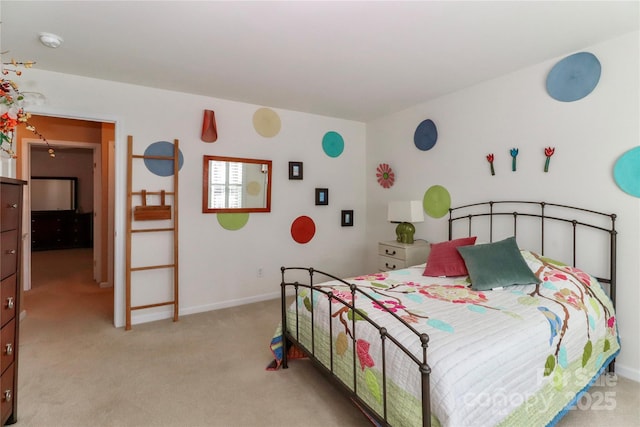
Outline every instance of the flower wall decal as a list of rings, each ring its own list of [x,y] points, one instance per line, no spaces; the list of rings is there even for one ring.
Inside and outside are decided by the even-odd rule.
[[[546,158],[545,162],[544,171],[544,172],[548,172],[549,165],[551,156],[554,154],[555,150],[555,148],[551,147],[546,147],[544,150]]]
[[[512,171],[516,171],[517,164],[516,163],[516,159],[519,152],[520,151],[516,148],[512,148],[510,151],[510,155],[512,156]]]
[[[395,177],[394,173],[389,165],[385,163],[381,163],[377,168],[376,173],[377,180],[380,185],[384,188],[390,188],[394,183]]]
[[[490,163],[490,167],[491,175],[495,175],[494,164],[493,166],[494,158],[494,154],[492,153],[486,156],[487,161]]]

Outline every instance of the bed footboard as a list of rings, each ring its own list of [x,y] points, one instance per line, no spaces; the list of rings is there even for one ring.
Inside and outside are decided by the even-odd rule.
[[[388,390],[387,349],[393,345],[412,360],[421,379],[421,400],[422,426],[431,427],[430,384],[430,368],[427,362],[427,349],[429,342],[429,335],[418,331],[386,307],[380,307],[414,334],[421,350],[421,354],[415,354],[399,342],[388,330],[369,318],[366,313],[355,306],[356,296],[374,301],[372,297],[353,284],[327,273],[312,268],[292,267],[281,267],[281,300],[283,344],[284,348],[281,367],[288,368],[287,349],[291,346],[296,346],[327,376],[341,388],[365,414],[382,425],[390,425],[388,406]],[[382,385],[381,391],[382,411],[375,410],[364,400],[359,392],[357,377],[357,347],[358,329],[363,326],[356,326],[356,319],[364,322],[378,331],[380,342],[382,365],[381,369]],[[351,334],[349,344],[351,348],[353,375],[347,379],[335,373],[334,356],[336,351],[332,337],[334,333],[332,319],[339,310],[350,310]],[[315,315],[315,309],[310,309],[310,342],[302,342],[300,332],[301,316],[299,300],[302,290],[309,291],[314,299],[314,292],[329,299],[328,321]],[[340,282],[350,289],[351,301],[324,289],[314,286],[314,278],[317,274],[325,281],[332,280]],[[321,361],[316,352],[316,342],[320,339],[316,335],[320,331],[326,331],[329,344],[329,361]],[[308,271],[308,282],[302,283],[298,281],[288,282],[285,277],[287,271]],[[296,301],[290,313],[291,297]],[[295,318],[295,323],[289,320]]]

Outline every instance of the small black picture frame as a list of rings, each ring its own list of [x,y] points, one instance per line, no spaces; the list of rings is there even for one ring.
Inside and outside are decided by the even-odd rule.
[[[353,210],[342,210],[341,213],[341,226],[346,227],[350,227],[354,225],[354,215]]]
[[[303,162],[289,162],[289,180],[303,180]]]
[[[328,205],[329,203],[329,190],[326,188],[316,188],[315,191],[315,205]]]

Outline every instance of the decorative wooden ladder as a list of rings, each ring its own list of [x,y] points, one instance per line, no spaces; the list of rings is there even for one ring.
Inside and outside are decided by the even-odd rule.
[[[128,135],[127,193],[127,222],[126,269],[126,319],[125,330],[131,330],[131,311],[136,310],[141,310],[155,307],[173,305],[173,322],[178,321],[179,314],[178,296],[179,292],[178,245],[178,226],[179,140],[174,140],[172,156],[150,155],[133,155],[133,137]],[[173,269],[173,295],[172,300],[142,305],[132,306],[132,273],[139,271],[154,269]],[[155,232],[173,233],[173,260],[170,264],[138,266],[132,268],[132,236],[137,233],[157,233]],[[134,192],[132,188],[133,182],[133,159],[173,160],[173,191],[149,191],[143,190]],[[172,220],[172,226],[163,228],[133,228],[133,222],[146,220]],[[161,196],[161,205],[157,206],[147,205],[146,200],[147,195],[154,196]],[[142,196],[142,206],[133,207],[133,196]],[[173,197],[172,205],[165,205],[165,196]]]

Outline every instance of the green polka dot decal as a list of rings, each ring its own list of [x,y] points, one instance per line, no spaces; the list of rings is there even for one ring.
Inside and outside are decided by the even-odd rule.
[[[344,141],[342,137],[339,133],[332,131],[328,131],[324,136],[322,142],[322,146],[324,151],[328,156],[333,157],[337,157],[341,155],[344,149]]]
[[[439,185],[436,185],[429,188],[425,193],[423,200],[424,211],[430,216],[434,218],[441,218],[447,214],[451,205],[451,198],[449,192],[443,187]]]
[[[217,213],[217,219],[220,225],[225,229],[233,231],[238,230],[244,227],[247,223],[249,219],[249,213]]]

